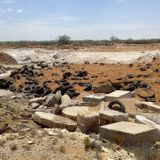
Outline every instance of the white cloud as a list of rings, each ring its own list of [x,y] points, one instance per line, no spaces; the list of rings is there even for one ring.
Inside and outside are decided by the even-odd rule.
[[[15,0],[0,0],[1,4],[2,3],[10,4],[15,2]]]
[[[66,34],[70,35],[73,39],[106,39],[110,37],[112,33],[116,36],[120,38],[130,38],[128,37],[135,38],[159,38],[160,36],[160,27],[159,25],[155,25],[138,23],[133,23],[107,24],[108,23],[101,24],[97,24],[93,25],[89,24],[80,24],[72,23],[68,26],[63,25],[59,24],[54,25],[54,23],[50,22],[50,19],[45,18],[47,19],[43,19],[28,21],[26,22],[16,23],[9,25],[5,25],[4,23],[4,28],[0,27],[0,30],[4,30],[1,34],[0,40],[9,40],[9,36],[13,40],[50,40],[52,34],[53,39],[55,39],[58,35],[62,34]],[[36,29],[32,26],[39,26]]]
[[[106,39],[110,37],[112,33],[116,36],[120,38],[159,38],[160,36],[160,25],[149,24],[132,22],[133,23],[109,23],[105,22],[100,24],[96,24],[82,23],[85,22],[82,18],[60,14],[56,14],[54,15],[53,15],[37,19],[37,18],[29,21],[25,20],[20,22],[13,22],[9,24],[3,23],[0,24],[0,31],[1,33],[0,40],[51,40],[51,34],[54,40],[58,35],[62,34],[66,34],[70,35],[73,39]],[[36,29],[32,26],[37,26]],[[127,18],[125,17],[120,17],[123,18]]]
[[[18,9],[8,8],[2,9],[4,8],[0,8],[0,13],[4,13],[2,14],[9,13],[21,13],[25,11],[22,9]]]
[[[7,8],[6,12],[7,11],[8,12],[12,12],[14,10],[11,8]]]
[[[25,11],[22,9],[18,9],[17,8],[16,13],[21,13]]]

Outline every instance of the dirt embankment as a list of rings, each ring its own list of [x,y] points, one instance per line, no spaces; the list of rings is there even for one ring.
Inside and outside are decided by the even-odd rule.
[[[51,43],[43,43],[37,44],[23,43],[4,44],[0,44],[0,48],[1,50],[6,49],[10,49],[27,48],[37,48],[53,50],[57,50],[74,51],[97,52],[118,52],[135,51],[147,51],[160,50],[160,43],[136,44],[115,43],[109,43],[103,44],[99,43],[95,44],[83,42],[81,43],[72,43],[69,45],[59,46],[55,44],[50,42]]]
[[[17,63],[15,59],[11,56],[3,52],[0,52],[0,63],[11,64],[16,64]]]

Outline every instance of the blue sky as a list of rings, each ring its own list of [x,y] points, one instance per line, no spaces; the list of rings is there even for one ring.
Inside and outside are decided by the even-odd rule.
[[[160,0],[0,0],[0,40],[48,40],[55,39],[58,35],[62,34],[66,34],[70,35],[74,39],[108,39],[113,35],[123,39],[132,38],[136,39],[147,38],[160,38]]]

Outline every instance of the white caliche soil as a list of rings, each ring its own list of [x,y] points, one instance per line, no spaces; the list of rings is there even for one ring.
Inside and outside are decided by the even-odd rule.
[[[121,159],[126,160],[136,160],[136,155],[135,155],[131,152],[119,147],[119,146],[107,143],[104,145],[108,146],[103,148],[103,151],[99,151],[98,148],[91,149],[85,150],[84,141],[84,139],[88,136],[81,133],[75,132],[72,133],[65,130],[51,129],[40,129],[38,130],[33,130],[28,132],[24,132],[18,133],[1,135],[0,138],[0,157],[4,160],[40,160],[89,160],[93,159],[110,160],[117,160]],[[93,139],[89,141],[91,142]]]
[[[35,62],[42,61],[46,61],[47,63],[51,63],[57,61],[62,62],[77,63],[83,63],[87,61],[91,63],[99,62],[100,63],[124,63],[126,64],[136,62],[147,62],[151,61],[153,57],[158,56],[160,56],[160,52],[159,50],[151,51],[140,52],[140,51],[119,52],[72,52],[67,52],[51,50],[41,49],[21,48],[23,49],[7,49],[2,51],[16,59],[16,61],[20,64]]]

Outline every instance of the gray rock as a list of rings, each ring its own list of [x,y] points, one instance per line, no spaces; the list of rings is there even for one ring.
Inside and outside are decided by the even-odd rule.
[[[44,106],[45,105],[49,107],[54,106],[56,103],[56,98],[54,94],[48,94],[50,95],[46,96],[46,101],[44,102]]]
[[[61,96],[61,91],[59,91],[55,94],[48,94],[50,95],[46,96],[46,100],[44,104],[45,105],[49,107],[54,106],[56,104],[60,104],[61,102],[61,98],[62,94]]]

